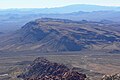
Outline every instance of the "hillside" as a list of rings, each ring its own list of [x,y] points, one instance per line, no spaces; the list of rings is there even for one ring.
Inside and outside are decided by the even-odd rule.
[[[120,33],[112,30],[107,29],[103,29],[103,26],[111,26],[103,23],[84,21],[86,20],[80,21],[75,21],[63,19],[42,18],[34,21],[32,21],[26,24],[19,30],[9,35],[2,38],[2,41],[0,41],[0,50],[3,51],[29,51],[48,52],[53,52],[68,51],[72,51],[91,50],[108,50],[106,51],[120,50]]]

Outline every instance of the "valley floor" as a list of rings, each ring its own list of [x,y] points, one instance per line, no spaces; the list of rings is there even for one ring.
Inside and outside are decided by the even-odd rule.
[[[26,54],[22,53],[2,53],[1,51],[0,56],[0,80],[17,80],[16,77],[16,75],[20,74],[22,71],[24,67],[28,66],[31,62],[32,61],[36,58],[39,57],[44,57],[49,60],[53,62],[61,63],[66,65],[74,70],[80,71],[81,72],[87,74],[87,76],[88,76],[94,80],[99,80],[99,78],[101,78],[104,74],[108,74],[110,75],[118,73],[120,73],[120,54],[111,54],[107,53],[105,54],[101,52],[97,53],[99,52],[94,52],[94,54],[90,54],[90,52],[69,52],[62,54],[64,53],[52,54],[52,53],[48,55],[49,54],[44,54],[44,55],[39,53],[29,54],[31,53]]]

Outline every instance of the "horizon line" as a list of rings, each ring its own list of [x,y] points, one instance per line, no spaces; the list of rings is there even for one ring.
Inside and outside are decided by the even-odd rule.
[[[108,5],[103,5],[91,4],[72,4],[68,5],[60,6],[48,7],[18,7],[14,8],[16,7],[11,8],[13,7],[9,8],[0,8],[0,10],[15,9],[47,9],[56,8],[60,8],[70,6],[78,5],[82,5],[95,6],[108,7],[120,7],[120,6],[114,6],[110,5],[112,6]]]

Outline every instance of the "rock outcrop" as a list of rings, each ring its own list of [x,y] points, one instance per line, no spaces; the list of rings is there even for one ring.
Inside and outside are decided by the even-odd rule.
[[[25,80],[85,80],[86,76],[85,74],[79,73],[80,72],[70,70],[67,66],[63,65],[64,64],[53,63],[43,58],[39,58],[41,57],[38,58],[33,62],[34,63],[30,65],[28,71],[27,71],[24,73],[18,76],[18,78],[21,78]]]
[[[104,75],[102,79],[100,80],[120,80],[120,73],[113,75]]]

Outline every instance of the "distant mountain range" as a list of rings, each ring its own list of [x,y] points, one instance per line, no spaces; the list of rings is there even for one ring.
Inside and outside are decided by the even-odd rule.
[[[72,20],[77,21],[85,20],[90,21],[100,22],[101,21],[106,23],[107,21],[107,24],[114,24],[116,25],[109,27],[114,29],[120,31],[120,12],[118,11],[101,11],[85,12],[80,12],[82,11],[77,12],[62,14],[43,14],[35,13],[31,11],[31,12],[25,14],[23,13],[17,13],[15,12],[7,14],[9,13],[0,13],[1,14],[0,17],[0,32],[4,32],[4,33],[12,31],[14,31],[21,28],[21,26],[22,26],[26,23],[32,20],[40,18],[55,18],[64,19],[68,19]]]
[[[76,5],[71,5],[62,7],[48,8],[36,8],[38,9],[34,8],[20,9],[14,9],[0,10],[6,12],[7,11],[9,13],[15,13],[13,12],[17,13],[15,12],[19,13],[24,12],[22,13],[27,13],[31,12],[36,13],[41,13],[45,14],[48,13],[46,14],[51,13],[69,13],[81,11],[87,12],[98,11],[120,11],[120,7],[110,6],[105,6],[93,5],[79,4],[74,4]]]
[[[75,21],[63,19],[42,18],[41,18],[34,21],[32,21],[26,24],[20,29],[14,33],[8,36],[3,37],[2,40],[1,42],[0,40],[0,50],[3,51],[29,51],[48,52],[55,52],[68,51],[72,51],[91,50],[104,50],[108,51],[115,50],[119,50],[120,44],[120,34],[119,32],[104,28],[103,27],[109,26],[109,27],[114,25],[109,25],[99,22],[91,22],[83,20],[84,21]]]
[[[37,9],[35,8],[31,9],[33,8],[27,9],[6,9],[0,10],[0,32],[9,32],[14,31],[18,29],[26,23],[32,20],[40,18],[53,18],[68,19],[78,21],[84,20],[93,21],[101,21],[105,20],[106,21],[115,22],[119,23],[120,21],[120,7],[105,6],[91,5],[85,5],[78,4],[74,5],[71,5],[62,7],[50,8],[37,8]],[[120,30],[120,29],[117,25],[116,27],[111,27],[114,28],[117,30]]]

